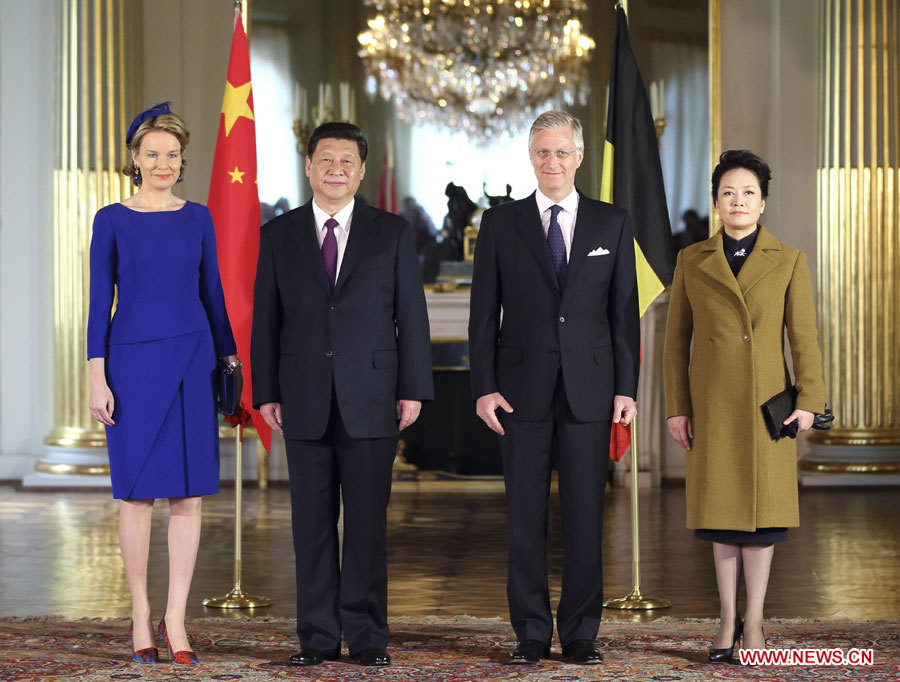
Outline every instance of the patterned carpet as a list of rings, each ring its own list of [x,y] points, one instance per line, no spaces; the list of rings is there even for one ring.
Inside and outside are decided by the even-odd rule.
[[[897,681],[900,677],[900,623],[894,621],[818,621],[774,620],[767,623],[770,646],[782,648],[874,649],[874,665],[866,667],[747,667],[706,663],[706,651],[716,625],[710,620],[662,618],[649,623],[604,622],[599,640],[605,655],[605,665],[588,669],[561,662],[557,642],[552,659],[535,666],[510,666],[504,662],[515,643],[508,624],[498,619],[459,617],[450,619],[428,618],[397,618],[392,621],[391,653],[395,665],[381,669],[359,667],[346,658],[309,669],[292,668],[284,663],[297,646],[292,621],[284,619],[199,619],[188,622],[194,647],[202,663],[198,669],[164,663],[149,665],[132,663],[128,651],[127,620],[65,621],[50,619],[0,619],[0,681],[75,680],[230,680],[243,681],[296,679],[329,681],[384,680],[486,682],[494,680],[514,681],[573,682],[581,680],[654,680],[672,682],[702,680],[844,680]]]

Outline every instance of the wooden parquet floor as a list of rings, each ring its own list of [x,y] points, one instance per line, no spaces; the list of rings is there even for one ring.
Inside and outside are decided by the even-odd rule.
[[[392,616],[464,615],[507,618],[505,587],[505,515],[502,489],[497,483],[396,483],[389,511],[390,612]],[[802,527],[790,531],[789,540],[776,549],[767,603],[768,618],[900,619],[900,522],[898,489],[805,489],[800,492]],[[0,616],[128,617],[129,599],[117,542],[117,504],[105,492],[26,492],[0,485]],[[640,492],[641,573],[643,594],[670,599],[673,608],[641,613],[606,611],[608,618],[651,619],[661,616],[716,617],[718,606],[710,544],[697,540],[684,527],[684,489],[674,486]],[[246,592],[271,596],[274,606],[256,610],[258,616],[293,616],[296,608],[288,490],[278,486],[266,491],[244,490],[243,585]],[[227,488],[204,501],[204,526],[188,615],[247,616],[246,611],[224,612],[201,606],[202,598],[226,593],[233,585],[233,490]],[[604,586],[607,597],[625,596],[632,588],[630,491],[616,488],[607,493],[604,533]],[[165,536],[166,502],[162,500],[155,511],[150,564],[150,593],[155,610],[164,609],[167,577]],[[557,499],[551,498],[549,552],[552,598],[558,600],[561,552]]]

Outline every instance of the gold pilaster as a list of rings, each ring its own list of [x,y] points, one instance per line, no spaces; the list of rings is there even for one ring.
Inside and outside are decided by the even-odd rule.
[[[900,304],[898,264],[900,237],[900,201],[897,194],[900,175],[900,70],[897,63],[900,56],[900,7],[889,0],[823,0],[820,37],[820,128],[817,229],[818,313],[828,399],[835,413],[834,430],[814,433],[810,439],[814,452],[801,463],[805,471],[857,473],[897,472],[900,461]],[[844,453],[837,458],[829,457],[827,450]]]
[[[71,457],[71,451],[94,451],[105,460],[106,434],[90,416],[88,405],[89,384],[86,357],[86,325],[89,302],[89,251],[93,214],[101,207],[131,195],[130,182],[118,170],[125,161],[124,134],[127,125],[126,112],[134,111],[134,55],[138,49],[132,38],[139,33],[133,25],[141,12],[130,11],[126,0],[59,0],[57,34],[57,163],[53,183],[54,348],[54,428],[45,440],[51,452],[35,467],[41,473],[108,474],[108,466],[96,461],[80,461]],[[60,461],[57,449],[69,450],[69,456]]]
[[[709,83],[710,156],[707,177],[711,176],[721,154],[722,136],[721,40],[721,0],[709,0],[708,7],[708,61]],[[710,198],[709,211],[709,234],[713,235],[718,228],[716,220],[712,219],[716,214],[714,202]]]

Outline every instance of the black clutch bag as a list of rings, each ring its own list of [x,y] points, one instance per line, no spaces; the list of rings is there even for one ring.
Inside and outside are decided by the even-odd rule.
[[[768,431],[772,439],[776,441],[784,437],[796,438],[799,431],[799,424],[796,420],[787,425],[782,424],[796,408],[796,400],[798,393],[795,386],[791,386],[784,391],[775,395],[761,406],[764,420]],[[812,429],[820,430],[830,430],[834,417],[832,411],[826,404],[824,413],[815,413]]]
[[[214,375],[217,412],[227,416],[233,415],[237,406],[237,383],[235,369],[221,359],[218,359]]]
[[[764,403],[761,407],[765,424],[771,438],[776,441],[784,437],[796,438],[799,429],[799,425],[796,420],[787,425],[782,424],[790,415],[794,411],[798,392],[793,385],[777,394]]]

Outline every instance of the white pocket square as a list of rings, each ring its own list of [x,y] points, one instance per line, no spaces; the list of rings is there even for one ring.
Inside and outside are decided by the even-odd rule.
[[[596,256],[609,255],[610,251],[602,247],[598,247],[587,254],[590,258],[592,256]]]

